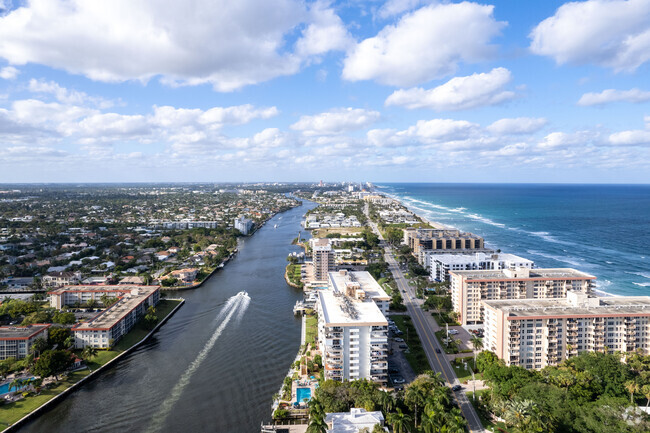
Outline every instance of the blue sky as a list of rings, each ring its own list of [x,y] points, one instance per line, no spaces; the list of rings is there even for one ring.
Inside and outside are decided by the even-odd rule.
[[[159,1],[0,0],[0,182],[211,181],[306,181],[317,180],[459,182],[562,182],[649,183],[650,155],[650,0],[605,0],[564,3],[556,1],[500,1],[485,3],[415,0],[366,1],[228,0]]]

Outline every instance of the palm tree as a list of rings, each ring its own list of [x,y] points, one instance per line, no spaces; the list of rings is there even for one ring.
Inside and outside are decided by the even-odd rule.
[[[381,395],[381,403],[384,413],[387,414],[392,410],[395,405],[395,401],[391,394],[387,392],[382,392]]]
[[[650,404],[650,385],[644,385],[641,389],[640,391],[647,400],[646,406],[646,410]]]
[[[327,425],[325,421],[325,412],[321,402],[314,397],[309,403],[309,417],[310,421],[308,426],[307,433],[326,433],[327,429]]]
[[[639,391],[640,387],[638,383],[632,380],[625,382],[625,387],[630,394],[630,402],[633,403],[633,399],[634,393]]]
[[[418,410],[418,406],[422,407],[426,399],[426,391],[421,387],[416,385],[414,386],[412,385],[407,388],[405,394],[405,402],[410,405],[414,407],[414,411],[415,427],[417,428],[418,425],[417,420]]]
[[[81,354],[82,358],[85,360],[89,360],[97,356],[98,351],[97,348],[95,348],[91,346],[86,346],[83,350]]]
[[[446,414],[445,425],[447,433],[465,433],[467,424],[465,419],[462,415],[459,409],[454,408]]]
[[[22,388],[24,383],[24,379],[20,378],[16,378],[11,382],[10,382],[8,386],[8,390],[10,391],[14,388],[17,392],[20,388]]]
[[[476,370],[476,368],[477,354],[479,349],[483,348],[483,343],[482,339],[475,335],[473,335],[470,341],[473,347],[474,351],[474,370]]]
[[[393,428],[393,433],[404,433],[408,432],[408,425],[412,419],[406,414],[404,414],[400,408],[397,408],[395,413],[389,413],[387,417],[387,421]]]
[[[531,400],[516,400],[510,403],[508,407],[503,416],[507,424],[515,427],[519,429],[527,422],[533,410],[534,404]]]

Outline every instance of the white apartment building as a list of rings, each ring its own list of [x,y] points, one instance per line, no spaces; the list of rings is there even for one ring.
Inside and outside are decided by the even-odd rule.
[[[4,360],[11,357],[18,359],[25,358],[30,352],[31,347],[36,339],[41,338],[47,340],[48,336],[48,328],[52,325],[48,324],[34,324],[27,326],[4,326],[0,327],[0,360]]]
[[[234,219],[234,228],[240,231],[242,234],[247,235],[249,234],[253,227],[253,221],[250,219],[242,217]]]
[[[567,298],[515,300],[501,300],[483,301],[485,312],[485,349],[492,351],[508,365],[517,365],[530,369],[539,369],[549,365],[554,365],[569,357],[585,351],[612,351],[631,352],[640,349],[644,355],[650,354],[650,296],[628,297],[594,297],[581,292],[568,291]]]
[[[358,297],[374,301],[377,306],[385,316],[388,312],[391,299],[384,290],[368,271],[357,271],[353,272],[342,270],[337,272],[330,272],[328,275],[328,285],[330,289],[348,294],[353,297]],[[358,295],[356,291],[361,291]]]
[[[324,239],[318,239],[313,243],[312,250],[312,258],[313,274],[316,281],[326,281],[329,272],[335,269],[335,255],[328,239],[322,238]]]
[[[459,321],[462,325],[475,324],[483,322],[481,301],[505,299],[546,298],[564,298],[569,290],[573,290],[589,293],[593,288],[596,277],[570,268],[558,268],[538,269],[517,268],[513,269],[472,271],[450,271],[451,293],[453,309],[459,314]]]
[[[105,295],[111,298],[124,296],[126,294],[138,289],[144,286],[136,285],[131,285],[122,284],[118,285],[79,285],[65,286],[58,290],[47,292],[50,296],[50,306],[57,309],[76,304],[86,304],[91,300],[100,305],[102,304],[101,298]]]
[[[331,413],[326,413],[325,421],[327,425],[327,433],[356,433],[366,429],[370,432],[378,423],[381,427],[383,432],[384,418],[381,411],[368,412],[363,408],[352,408],[349,412]]]
[[[449,281],[449,271],[472,270],[495,270],[521,268],[533,268],[535,262],[512,254],[501,253],[487,254],[483,252],[479,252],[472,254],[450,254],[446,253],[442,254],[432,250],[427,250],[421,253],[423,257],[423,266],[430,271],[430,279],[438,281]]]
[[[130,331],[140,318],[144,316],[149,306],[156,306],[160,298],[160,286],[138,286],[122,296],[117,302],[88,321],[75,325],[72,330],[75,339],[74,348],[82,349],[87,346],[108,349]],[[112,286],[120,289],[126,286]]]
[[[363,297],[360,290],[349,291],[355,295],[350,297],[343,292],[328,289],[319,291],[316,305],[318,310],[318,331],[319,345],[323,362],[325,379],[341,381],[346,380],[366,379],[382,384],[387,383],[388,353],[387,320],[377,306],[371,299]]]

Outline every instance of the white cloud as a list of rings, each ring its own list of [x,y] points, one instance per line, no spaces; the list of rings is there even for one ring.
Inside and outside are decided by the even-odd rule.
[[[350,81],[373,80],[383,84],[402,86],[414,85],[452,74],[460,61],[469,62],[477,62],[490,57],[495,50],[488,42],[499,33],[504,24],[496,21],[492,15],[494,7],[465,2],[458,4],[447,4],[427,6],[405,16],[395,25],[388,25],[374,37],[363,40],[350,51],[344,62],[343,78]]]
[[[499,135],[528,134],[539,130],[548,123],[545,118],[536,118],[520,117],[518,118],[506,118],[498,120],[491,124],[486,129],[494,134]]]
[[[545,136],[543,140],[536,145],[542,150],[569,149],[573,148],[575,146],[586,145],[586,144],[600,141],[598,134],[590,131],[579,131],[570,133],[562,132],[553,132]]]
[[[297,41],[296,46],[296,52],[301,56],[309,56],[318,55],[337,50],[344,50],[354,42],[352,38],[348,33],[340,17],[329,6],[327,2],[320,0],[311,5],[310,10],[311,22],[304,31],[302,38]]]
[[[0,69],[0,78],[8,80],[12,80],[16,78],[20,71],[16,68],[11,66],[7,66]]]
[[[609,137],[609,142],[614,145],[619,146],[650,146],[650,130],[630,130],[628,131],[623,131],[612,134]]]
[[[378,9],[377,14],[380,18],[385,19],[401,14],[404,12],[412,10],[423,3],[423,0],[388,0]]]
[[[174,127],[195,126],[204,125],[219,128],[226,124],[236,125],[248,123],[257,118],[266,119],[279,115],[279,110],[275,107],[261,108],[257,108],[250,104],[226,107],[216,107],[206,110],[177,108],[169,106],[154,107],[154,115],[152,121],[155,124],[164,127]]]
[[[436,141],[447,140],[463,140],[469,138],[479,127],[479,125],[463,120],[441,119],[433,119],[428,121],[422,120],[418,121],[415,125],[408,128],[407,135],[423,139]]]
[[[629,90],[622,90],[608,89],[604,90],[600,93],[587,93],[583,94],[577,104],[581,106],[586,106],[603,105],[614,102],[627,102],[638,103],[645,102],[650,100],[650,91],[643,91],[637,88],[634,88]]]
[[[321,4],[310,12],[301,0],[256,1],[252,0],[193,0],[186,2],[163,0],[92,2],[80,0],[31,0],[27,4],[0,17],[0,55],[15,65],[37,63],[83,75],[95,80],[114,82],[129,80],[145,81],[159,76],[164,83],[179,85],[210,83],[217,91],[230,91],[277,77],[296,73],[311,54],[321,54],[331,49],[340,49],[342,44],[341,22],[332,11]],[[290,51],[287,40],[303,25],[306,32],[300,44],[300,53]],[[327,30],[337,30],[336,37],[325,40]]]
[[[94,104],[102,108],[108,108],[114,106],[113,102],[97,97],[92,97],[83,92],[68,89],[61,86],[57,83],[53,81],[30,79],[28,88],[30,92],[40,94],[51,94],[60,102],[65,104],[74,105]]]
[[[584,2],[573,2],[562,5],[553,16],[542,21],[530,34],[531,42],[530,48],[534,54],[552,57],[558,64],[571,63],[581,64],[590,63],[612,68],[617,71],[632,71],[650,59],[650,3],[646,0],[592,0]]]
[[[504,68],[496,68],[488,73],[482,73],[461,77],[456,77],[441,85],[432,89],[413,88],[405,90],[397,90],[386,99],[385,106],[393,105],[402,106],[410,109],[427,108],[437,111],[451,111],[468,109],[488,105],[494,105],[512,99],[516,96],[514,92],[503,89],[511,80],[511,74],[509,70]]]
[[[339,108],[326,112],[310,116],[303,116],[295,123],[291,125],[291,129],[297,130],[308,136],[321,135],[336,135],[364,128],[380,119],[380,113],[376,111],[362,109],[346,108]]]
[[[105,114],[98,114],[84,118],[79,124],[75,133],[85,136],[95,138],[101,140],[108,140],[116,138],[134,139],[151,134],[152,132],[151,126],[144,115],[123,115],[115,113],[107,113]]]

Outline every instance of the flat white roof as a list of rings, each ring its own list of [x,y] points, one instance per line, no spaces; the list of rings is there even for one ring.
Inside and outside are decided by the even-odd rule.
[[[534,261],[520,257],[513,254],[505,253],[486,254],[482,252],[479,252],[474,254],[430,254],[433,260],[438,261],[444,264],[452,265],[455,264],[469,264],[481,261],[488,261],[511,262],[526,263],[532,265]]]
[[[346,285],[348,283],[355,282],[359,284],[361,289],[365,291],[368,298],[379,300],[390,300],[390,298],[379,284],[368,271],[357,271],[353,272],[347,271],[337,271],[335,272],[329,272],[329,281],[332,285],[332,288],[342,293],[345,293]]]
[[[336,296],[332,289],[318,291],[320,312],[323,316],[326,326],[387,326],[387,321],[383,314],[372,299],[367,299],[364,301],[357,300],[346,296],[340,291]]]
[[[586,316],[614,315],[618,316],[635,315],[643,315],[650,316],[650,296],[618,296],[616,297],[601,297],[595,298],[591,297],[592,303],[573,304],[569,298],[531,299],[507,300],[486,300],[481,302],[486,306],[503,311],[511,317],[518,317],[522,318],[546,316],[569,316],[573,317]]]

